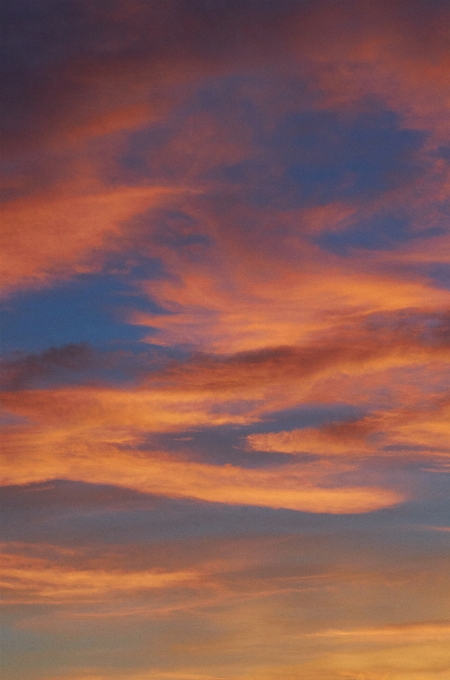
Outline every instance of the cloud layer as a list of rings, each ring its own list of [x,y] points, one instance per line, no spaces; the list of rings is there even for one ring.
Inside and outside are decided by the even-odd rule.
[[[449,673],[446,551],[450,424],[449,37],[450,17],[448,2],[417,0],[336,3],[331,0],[187,0],[14,1],[1,9],[6,40],[1,76],[3,161],[0,165],[0,204],[5,358],[1,365],[2,482],[5,501],[4,585],[8,653],[4,680],[247,680],[255,679],[441,680]]]

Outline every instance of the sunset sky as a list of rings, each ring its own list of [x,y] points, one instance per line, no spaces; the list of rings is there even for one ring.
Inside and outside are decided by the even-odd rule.
[[[1,213],[2,237],[2,538],[4,594],[2,680],[450,680],[450,225],[450,3],[446,0],[8,0],[3,5]]]

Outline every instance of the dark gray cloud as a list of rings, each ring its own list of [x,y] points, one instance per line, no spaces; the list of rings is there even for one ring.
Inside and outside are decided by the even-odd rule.
[[[0,364],[2,389],[9,390],[20,389],[49,378],[56,378],[86,371],[94,365],[96,353],[90,346],[84,343],[79,344],[71,343],[62,347],[56,348],[52,347],[39,354],[20,355],[4,361]]]

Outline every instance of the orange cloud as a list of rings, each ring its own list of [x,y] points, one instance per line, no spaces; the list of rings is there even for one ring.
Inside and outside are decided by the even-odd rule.
[[[371,380],[379,390],[379,380],[390,383],[388,372],[397,371],[396,384],[406,384],[410,393],[416,383],[416,399],[426,390],[428,374],[432,393],[439,390],[437,382],[450,351],[445,332],[446,317],[435,315],[423,318],[419,315],[411,317],[388,316],[384,319],[365,317],[332,334],[316,336],[311,343],[300,346],[269,347],[262,350],[222,356],[196,355],[186,362],[174,362],[164,369],[143,376],[141,385],[131,388],[95,387],[64,387],[56,389],[12,391],[1,393],[1,401],[6,409],[54,428],[103,428],[114,431],[124,428],[151,432],[168,431],[205,424],[246,423],[258,418],[261,414],[309,401],[312,391],[326,379],[338,379],[346,375],[351,385],[366,379],[365,390],[369,395]],[[433,372],[429,363],[431,351],[435,360],[440,359]],[[370,323],[375,323],[377,327],[370,329]]]
[[[374,452],[374,448],[368,445],[359,432],[352,432],[352,428],[344,425],[335,425],[318,429],[312,428],[299,429],[274,433],[250,435],[246,438],[250,449],[266,451],[275,451],[283,453],[294,453],[305,452],[323,455],[360,455]],[[360,425],[364,426],[364,422]]]
[[[148,207],[165,201],[180,189],[161,186],[153,187],[122,188],[75,196],[65,195],[25,198],[5,204],[1,212],[1,218],[3,226],[2,235],[1,280],[6,291],[24,286],[40,286],[54,279],[63,279],[94,268],[87,261],[92,253],[104,246],[106,238],[120,234],[120,223]]]
[[[347,630],[326,630],[310,634],[310,637],[345,638],[365,638],[369,641],[379,642],[392,637],[392,644],[395,644],[395,638],[399,638],[406,643],[427,640],[445,640],[449,639],[450,633],[450,621],[427,621],[425,622],[417,622],[394,625],[388,625],[376,628],[363,628]]]
[[[361,534],[344,531],[340,534],[301,533],[294,535],[229,538],[202,538],[142,545],[98,545],[60,550],[51,546],[6,545],[4,550],[13,555],[10,562],[24,572],[13,579],[24,603],[35,596],[40,609],[20,608],[19,630],[45,633],[53,644],[63,635],[66,640],[70,635],[112,636],[126,628],[130,636],[147,625],[158,624],[158,657],[143,654],[131,668],[85,665],[84,659],[45,672],[44,678],[127,678],[236,678],[240,679],[280,677],[284,680],[354,677],[363,674],[378,680],[389,674],[399,680],[406,680],[413,671],[433,679],[446,670],[449,621],[445,619],[446,564],[431,551],[412,557],[410,551],[384,549],[375,543],[361,543]],[[164,587],[153,587],[150,575],[157,572],[163,575],[193,574],[192,580],[167,582]],[[83,579],[97,570],[99,591],[85,593]],[[40,594],[52,577],[59,600]],[[68,584],[68,573],[79,579],[79,603],[72,582]],[[50,578],[42,584],[40,570],[45,563]],[[416,613],[411,621],[412,606]]]
[[[444,677],[450,670],[450,655],[448,651],[450,639],[450,626],[448,621],[431,621],[389,626],[371,629],[324,631],[322,635],[335,643],[323,658],[304,666],[305,677],[313,679],[323,677],[323,672],[332,679],[341,677],[356,678],[363,677],[369,680],[382,680],[385,676],[397,680],[405,680],[412,677],[418,680],[426,680]]]
[[[31,604],[41,603],[86,602],[99,600],[153,589],[172,588],[195,584],[201,573],[193,571],[163,572],[157,570],[133,571],[94,569],[80,569],[57,566],[49,560],[4,554],[2,556],[1,587],[5,595],[4,602],[10,604],[26,603]]]
[[[307,402],[313,386],[326,376],[346,372],[352,381],[358,383],[364,375],[371,381],[375,375],[375,389],[379,370],[385,376],[386,367],[428,361],[430,337],[421,342],[422,325],[391,328],[389,324],[376,338],[353,337],[353,344],[342,336],[339,342],[308,347],[288,347],[219,358],[212,356],[199,357],[148,376],[145,385],[132,389],[82,387],[4,392],[1,399],[8,410],[31,420],[31,425],[6,427],[4,443],[6,484],[23,484],[57,478],[117,485],[171,497],[188,497],[210,502],[278,507],[315,512],[343,513],[368,511],[398,502],[403,494],[382,488],[341,486],[335,484],[326,468],[290,464],[276,468],[253,470],[230,466],[217,466],[175,459],[158,452],[139,452],[140,443],[153,433],[230,423],[247,423],[257,420],[263,413]],[[392,445],[404,449],[419,444],[430,458],[437,460],[448,454],[448,401],[435,395],[427,401],[419,389],[416,395],[417,403],[408,409],[390,406],[356,423],[333,424],[322,428],[251,436],[248,440],[250,448],[285,452],[306,451],[322,455],[366,455]],[[433,351],[448,353],[448,348],[438,329]]]
[[[418,455],[430,455],[438,459],[450,456],[450,407],[447,399],[433,399],[421,404],[419,408],[393,408],[388,411],[378,412],[359,420],[342,423],[335,423],[318,428],[308,428],[264,434],[251,435],[246,438],[250,449],[288,453],[308,452],[328,456],[340,455],[355,456],[382,453],[385,447],[396,447],[398,451],[411,449],[416,451]]]
[[[109,484],[135,489],[142,492],[177,498],[191,498],[203,501],[229,504],[262,506],[274,508],[284,508],[309,512],[344,513],[367,512],[395,504],[403,500],[402,494],[393,490],[374,487],[354,487],[332,486],[321,469],[307,469],[294,465],[277,468],[253,470],[228,465],[222,466],[175,460],[165,454],[123,451],[103,437],[96,441],[92,433],[84,431],[81,437],[63,435],[62,430],[43,434],[41,441],[34,431],[11,442],[13,458],[6,458],[3,467],[3,484],[24,484],[58,478],[101,484]]]
[[[188,214],[199,223],[199,230],[212,239],[207,249],[196,257],[187,249],[175,249],[155,243],[153,247],[164,264],[168,277],[141,283],[143,291],[170,313],[164,315],[130,312],[128,318],[130,323],[151,327],[154,331],[146,338],[149,343],[165,345],[180,344],[215,352],[229,353],[254,350],[265,347],[302,344],[314,333],[338,331],[340,325],[356,323],[365,315],[411,311],[429,311],[445,309],[450,303],[449,290],[436,288],[426,277],[404,269],[407,262],[412,262],[414,252],[430,253],[430,261],[438,261],[436,253],[445,251],[443,237],[417,240],[418,245],[401,244],[391,252],[360,250],[357,257],[339,257],[311,244],[304,234],[318,229],[335,231],[353,225],[355,219],[367,220],[367,215],[353,216],[356,207],[331,204],[322,208],[283,212],[267,209],[267,214],[242,208],[229,208],[225,220],[196,205],[185,205]],[[258,232],[239,229],[240,223],[257,219],[261,224]],[[366,208],[369,216],[374,208]]]

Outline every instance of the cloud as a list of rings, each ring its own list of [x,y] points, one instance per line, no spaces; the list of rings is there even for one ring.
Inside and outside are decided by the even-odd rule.
[[[395,645],[395,639],[400,638],[402,643],[413,643],[417,641],[430,640],[448,639],[450,632],[450,621],[432,621],[428,622],[416,622],[393,625],[388,625],[377,628],[364,628],[348,630],[325,630],[317,633],[309,634],[313,637],[346,638],[364,638],[369,641],[380,642],[392,636],[391,642]]]
[[[51,348],[39,354],[31,354],[3,361],[0,365],[2,372],[2,388],[8,390],[16,390],[27,386],[37,380],[56,374],[61,371],[69,373],[82,371],[93,366],[95,354],[93,349],[85,343],[76,344],[71,343],[59,348]]]
[[[249,435],[247,439],[250,448],[255,450],[274,451],[285,453],[296,453],[305,452],[324,455],[362,455],[374,452],[374,448],[369,446],[364,439],[364,434],[371,432],[370,422],[357,421],[348,424],[330,425],[321,429],[307,428],[264,434]]]
[[[8,55],[5,64],[8,104],[15,117],[7,117],[9,142],[19,144],[19,135],[25,131],[34,136],[53,133],[52,127],[88,116],[92,109],[87,104],[94,96],[97,108],[109,109],[118,94],[120,106],[124,91],[133,99],[138,85],[148,82],[189,80],[201,73],[217,73],[224,69],[247,69],[289,60],[316,64],[336,87],[343,86],[339,71],[330,74],[327,61],[337,62],[343,70],[351,61],[375,67],[384,75],[387,60],[380,61],[377,49],[396,59],[389,71],[395,75],[400,61],[403,79],[409,75],[401,93],[413,84],[434,85],[439,69],[426,58],[431,53],[435,62],[445,59],[445,34],[441,29],[446,17],[446,7],[439,3],[410,2],[396,4],[395,9],[385,2],[372,6],[355,2],[338,8],[331,2],[249,2],[244,5],[233,0],[221,3],[173,1],[167,3],[119,2],[113,7],[104,3],[70,2],[61,7],[52,2],[42,2],[38,9],[23,1],[4,10],[3,22],[9,29]],[[358,86],[365,84],[360,75]],[[34,122],[28,113],[34,110]]]
[[[330,275],[325,286],[322,278],[310,280],[308,285],[297,287],[295,299],[290,299],[290,285],[284,285],[280,280],[272,292],[272,300],[263,299],[264,291],[260,292],[260,305],[258,297],[244,294],[228,300],[198,276],[192,276],[179,287],[162,284],[152,284],[152,289],[160,288],[156,298],[161,305],[173,311],[172,315],[159,316],[142,313],[134,313],[130,321],[159,330],[146,338],[150,343],[192,345],[215,351],[243,351],[271,346],[297,344],[303,340],[309,333],[326,328],[330,322],[326,314],[337,316],[340,312],[344,318],[358,312],[363,307],[370,313],[387,310],[408,308],[428,303],[439,305],[438,297],[444,302],[448,296],[446,292],[440,294],[421,286],[407,285],[389,285],[387,281],[370,281],[337,276],[334,281]],[[277,289],[280,299],[285,291],[284,301],[277,301]],[[324,303],[326,298],[330,299],[328,309]],[[386,298],[383,294],[383,282]],[[191,300],[184,300],[187,295]]]
[[[393,313],[368,315],[324,332],[310,334],[309,342],[295,346],[270,347],[223,356],[211,354],[193,356],[190,362],[176,364],[153,378],[185,389],[209,393],[216,399],[236,397],[264,399],[263,410],[287,408],[311,399],[311,392],[315,392],[315,399],[322,392],[320,400],[324,399],[321,387],[326,379],[344,382],[345,377],[353,388],[357,388],[356,375],[358,381],[365,380],[366,398],[370,393],[370,382],[378,390],[377,375],[394,390],[406,382],[418,391],[420,383],[425,387],[428,377],[433,383],[448,360],[447,314],[423,314],[418,310],[410,310],[410,313]],[[390,379],[389,372],[397,370],[397,385]],[[444,377],[443,386],[431,388],[439,391],[446,390]],[[432,369],[434,360],[438,363],[436,376]]]
[[[360,382],[362,376],[377,383],[378,374],[404,366],[427,365],[429,354],[447,356],[448,350],[444,316],[389,316],[366,319],[358,326],[360,335],[352,327],[348,340],[345,331],[337,341],[303,347],[285,347],[225,356],[194,356],[190,362],[179,362],[145,377],[141,386],[130,388],[79,386],[4,392],[1,400],[11,413],[28,419],[29,425],[11,424],[4,430],[5,484],[26,484],[58,478],[101,484],[109,484],[173,498],[192,498],[203,501],[319,512],[341,513],[370,511],[397,503],[404,497],[404,492],[363,484],[337,482],[333,475],[345,471],[338,467],[334,470],[295,463],[255,470],[231,465],[219,466],[177,458],[154,447],[142,446],[151,434],[228,424],[248,424],[275,410],[304,403],[320,381],[334,378],[336,374],[347,373],[351,383]],[[305,451],[323,456],[337,455],[342,457],[396,450],[414,455],[418,445],[430,460],[439,461],[448,454],[448,398],[433,392],[437,387],[431,385],[432,397],[417,389],[410,407],[390,406],[358,421],[290,432],[251,435],[247,440],[251,448],[285,452]],[[299,388],[306,390],[304,396],[299,396]]]
[[[31,604],[44,603],[51,604],[69,602],[88,602],[143,591],[162,588],[174,588],[194,583],[199,579],[199,573],[186,571],[164,573],[153,570],[130,572],[116,570],[61,568],[48,560],[10,555],[3,553],[2,584],[6,596],[4,602],[10,604]]]
[[[344,677],[352,678],[365,677],[371,680],[381,680],[387,674],[395,680],[401,680],[412,677],[423,680],[445,676],[450,668],[450,657],[447,650],[450,630],[448,621],[424,622],[393,625],[380,628],[343,631],[324,631],[323,635],[336,642],[337,649],[332,650],[316,663],[306,664],[304,670],[306,677],[319,678],[321,673],[327,673],[327,677],[335,678]]]
[[[218,4],[201,1],[192,3],[185,0],[150,3],[139,1],[131,4],[121,1],[112,6],[108,3],[71,0],[62,6],[48,0],[35,7],[25,0],[3,10],[3,23],[9,31],[3,75],[5,111],[4,116],[6,149],[16,153],[24,148],[63,143],[81,131],[84,137],[99,128],[101,134],[117,127],[117,117],[122,128],[135,124],[148,106],[151,118],[165,110],[177,98],[176,87],[209,76],[232,72],[236,69],[258,69],[283,52],[283,35],[291,17],[304,9],[291,0],[259,3],[249,2],[244,5],[233,0]]]
[[[421,263],[445,262],[446,236],[440,235],[445,223],[445,210],[431,209],[427,215],[414,195],[417,187],[408,194],[394,197],[390,193],[375,205],[361,207],[349,201],[340,207],[334,200],[326,209],[278,210],[269,202],[268,210],[249,206],[248,196],[224,191],[207,206],[211,189],[203,190],[201,198],[179,207],[178,216],[149,213],[140,232],[144,242],[149,228],[157,225],[167,236],[157,238],[148,252],[157,252],[168,276],[140,283],[142,291],[170,313],[161,315],[129,310],[128,321],[150,329],[148,342],[165,346],[177,344],[218,352],[238,352],[270,346],[298,344],[314,332],[329,329],[358,315],[397,311],[402,314],[412,309],[427,311],[445,308],[449,302],[448,292],[420,267]],[[402,214],[404,205],[410,205],[409,212]],[[166,234],[171,228],[174,234],[171,240]],[[214,138],[207,147],[215,149]]]
[[[309,512],[348,513],[368,512],[400,502],[404,497],[400,492],[376,487],[358,487],[332,486],[322,470],[307,469],[294,465],[268,469],[252,470],[229,465],[217,466],[173,459],[167,455],[155,453],[144,455],[138,451],[123,451],[106,438],[105,433],[96,441],[92,432],[80,439],[60,431],[39,434],[35,431],[12,441],[12,452],[16,460],[5,460],[3,466],[4,484],[26,484],[61,478],[100,484],[109,484],[173,498],[191,498],[203,501],[236,505],[250,505],[297,510]],[[132,442],[125,435],[123,442],[128,448]],[[120,434],[115,441],[120,442]]]
[[[425,130],[437,125],[422,112],[422,127],[411,112],[411,101],[419,95],[435,107],[444,90],[438,67],[428,64],[428,49],[439,63],[445,60],[441,27],[447,13],[441,5],[391,8],[386,2],[375,8],[357,3],[338,9],[326,2],[237,3],[175,2],[163,3],[116,3],[114,9],[101,3],[70,2],[63,7],[44,1],[37,10],[24,1],[5,10],[5,23],[10,25],[5,79],[9,96],[7,145],[27,150],[43,144],[60,159],[16,157],[11,183],[20,185],[28,171],[31,178],[24,195],[6,203],[2,217],[8,242],[3,247],[5,285],[9,291],[26,286],[38,286],[100,267],[105,253],[128,239],[130,227],[122,224],[151,207],[195,188],[216,204],[212,219],[217,221],[219,204],[247,203],[241,215],[228,208],[218,234],[222,249],[228,229],[237,248],[236,228],[228,225],[237,218],[261,224],[265,208],[293,209],[307,192],[319,198],[319,210],[340,202],[342,211],[355,212],[356,193],[381,185],[388,201],[424,203],[415,195],[425,191],[423,173],[436,177],[419,152]],[[228,276],[166,264],[179,283],[148,284],[147,291],[179,314],[157,319],[135,314],[133,321],[161,328],[159,342],[206,342],[220,350],[232,340],[232,350],[297,342],[299,335],[320,322],[316,317],[327,301],[346,310],[363,305],[373,308],[432,304],[432,295],[444,296],[420,282],[399,281],[397,276],[351,273],[331,260],[306,283],[297,271],[270,281],[270,292],[256,273],[275,269],[268,235],[261,239],[259,230],[255,239],[267,244],[266,254],[248,274],[254,285],[244,278],[255,243],[247,243],[244,266],[230,263],[229,245],[220,266],[231,270]],[[296,92],[302,79],[311,83],[308,93],[280,107],[279,80]],[[299,271],[324,257],[315,250],[303,256]],[[139,235],[148,250],[157,249],[151,228]],[[39,183],[54,162],[58,166],[45,193]],[[346,230],[376,243],[363,224]],[[402,197],[391,192],[404,181],[414,188]],[[388,100],[388,110],[367,101],[366,92],[382,101]],[[422,179],[406,176],[417,162]],[[96,149],[88,140],[107,137]],[[144,179],[153,186],[128,186]],[[132,172],[142,162],[148,173]],[[258,209],[258,195],[265,200],[264,210]],[[276,74],[261,70],[269,62]],[[322,88],[323,100],[318,101],[317,84]]]
[[[244,668],[237,668],[230,664],[224,664],[219,667],[206,664],[202,666],[192,664],[182,670],[175,667],[171,670],[159,668],[131,672],[125,676],[126,680],[151,680],[164,677],[170,680],[214,680],[225,677],[249,680],[257,675],[265,679],[276,677],[282,680],[294,680],[300,676],[310,680],[318,680],[324,676],[337,680],[343,677],[351,679],[383,680],[387,674],[395,680],[405,680],[411,677],[420,680],[439,678],[448,671],[450,659],[445,645],[450,636],[448,622],[431,621],[405,624],[404,626],[367,629],[355,629],[351,631],[332,631],[323,633],[324,638],[328,637],[335,644],[319,650],[311,661],[307,658],[311,656],[307,641],[311,636],[299,636],[302,642],[305,660],[288,664],[275,664],[264,659],[253,663],[246,661]],[[53,676],[51,680],[105,680],[111,676],[102,675],[94,676],[82,673],[63,676]]]
[[[2,546],[20,572],[14,596],[18,597],[21,588],[23,601],[36,597],[38,607],[16,605],[16,634],[41,636],[45,641],[45,651],[65,640],[95,640],[96,658],[87,660],[85,647],[68,661],[65,656],[51,668],[37,669],[36,677],[173,678],[181,677],[230,678],[275,677],[338,678],[345,674],[397,673],[402,680],[414,668],[433,677],[438,668],[430,659],[447,659],[441,654],[449,634],[441,593],[447,578],[445,556],[439,564],[428,543],[422,555],[411,555],[410,545],[404,544],[395,525],[395,552],[391,542],[376,543],[363,532],[304,533],[293,535],[232,538],[208,537],[181,541],[114,544],[84,543],[81,547],[34,544],[10,544]],[[67,585],[68,573],[80,582],[95,570],[100,574],[88,586],[99,590],[86,592],[80,585],[79,599]],[[167,582],[164,587],[153,587],[150,573],[166,575],[194,574],[193,580]],[[43,597],[39,589],[45,586],[37,573],[44,563],[59,599]],[[143,649],[141,632],[157,636],[157,647]],[[103,640],[123,640],[124,626],[130,638],[125,649],[121,645],[105,646]],[[434,579],[428,576],[432,564]]]
[[[309,397],[309,390],[322,380],[347,375],[350,381],[356,376],[375,380],[378,372],[403,369],[407,372],[430,366],[430,355],[435,362],[445,362],[448,358],[447,317],[438,313],[423,314],[417,311],[406,314],[395,314],[364,316],[330,333],[312,335],[310,343],[298,346],[267,347],[263,349],[226,355],[208,354],[195,354],[183,361],[173,361],[164,368],[147,372],[144,362],[140,385],[136,389],[122,388],[105,385],[101,387],[84,386],[2,393],[2,403],[18,414],[36,418],[42,422],[64,424],[82,420],[91,426],[110,426],[113,419],[116,425],[153,431],[197,425],[203,423],[247,422],[265,412],[304,403]],[[72,347],[50,350],[39,357],[29,357],[30,366],[18,366],[32,378],[37,365],[54,366],[71,361]],[[98,362],[110,362],[110,355],[98,355]],[[297,391],[300,384],[305,391],[304,396]],[[151,352],[149,362],[154,360]],[[240,412],[235,411],[240,403]]]
[[[7,36],[1,76],[5,159],[0,169],[0,218],[4,225],[3,278],[7,299],[28,352],[5,359],[3,468],[16,513],[6,530],[34,540],[45,535],[53,544],[7,544],[4,578],[12,621],[12,674],[39,680],[254,680],[343,680],[437,680],[449,672],[442,544],[448,530],[438,517],[449,456],[449,292],[444,269],[448,262],[449,117],[448,2],[423,0],[336,3],[330,0],[66,0],[17,0],[1,10]],[[220,532],[245,534],[241,542],[220,540]]]
[[[421,401],[419,408],[392,408],[388,411],[376,412],[359,420],[328,424],[319,428],[307,428],[264,434],[254,434],[246,437],[250,449],[286,453],[298,453],[305,452],[328,456],[351,456],[385,455],[392,456],[394,452],[429,456],[445,460],[450,454],[450,411],[448,396]]]
[[[435,119],[406,120],[415,96],[437,108],[437,98],[446,96],[439,66],[430,66],[426,55],[430,49],[436,60],[445,61],[441,26],[446,14],[443,6],[403,5],[394,11],[386,2],[375,8],[357,3],[338,9],[326,2],[236,3],[185,2],[117,4],[112,8],[101,3],[69,2],[63,8],[45,1],[37,10],[24,1],[5,11],[5,23],[10,25],[5,78],[9,99],[6,142],[10,148],[31,149],[43,144],[61,157],[47,196],[37,190],[50,158],[16,156],[11,183],[23,183],[24,163],[32,166],[30,185],[23,198],[7,203],[3,220],[10,223],[4,273],[8,286],[39,285],[44,281],[65,277],[90,266],[85,261],[93,251],[112,248],[105,235],[123,233],[117,226],[156,202],[138,195],[140,190],[156,196],[158,189],[131,187],[117,157],[129,158],[134,141],[143,156],[149,136],[169,137],[169,142],[148,147],[144,164],[149,162],[157,186],[167,183],[182,192],[185,181],[212,188],[211,200],[221,193],[221,203],[263,196],[267,204],[276,185],[282,201],[294,194],[294,204],[313,182],[312,193],[329,192],[318,203],[355,202],[351,187],[374,187],[388,168],[395,169],[384,190],[400,186],[415,162],[420,130],[436,127]],[[294,108],[273,94],[280,82],[298,92],[300,80],[309,80],[314,94],[296,96]],[[61,188],[61,168],[67,176],[69,166],[76,175],[75,186]],[[367,103],[366,93],[382,101],[388,99],[388,112]],[[226,176],[237,177],[239,190],[230,193]],[[311,139],[321,143],[319,156],[311,157]],[[245,80],[241,88],[223,83],[227,78],[236,84],[236,73]],[[359,287],[344,277],[337,285],[347,289]],[[247,114],[250,105],[257,120],[267,110],[261,126]],[[88,140],[107,136],[96,150]],[[317,101],[317,83],[322,88],[324,101]],[[407,205],[419,186],[410,178],[414,188],[407,198]],[[125,141],[126,134],[134,128],[137,136]],[[261,69],[270,62],[276,74]],[[222,78],[222,84],[212,86],[214,77]],[[420,158],[421,173],[429,167]]]
[[[112,189],[75,196],[70,195],[23,198],[6,204],[2,210],[3,235],[2,256],[2,284],[7,292],[25,286],[41,286],[55,279],[66,279],[78,273],[99,269],[98,264],[88,261],[93,252],[102,250],[106,240],[120,232],[120,222],[129,219],[135,212],[165,200],[178,189],[151,186],[147,187]]]

